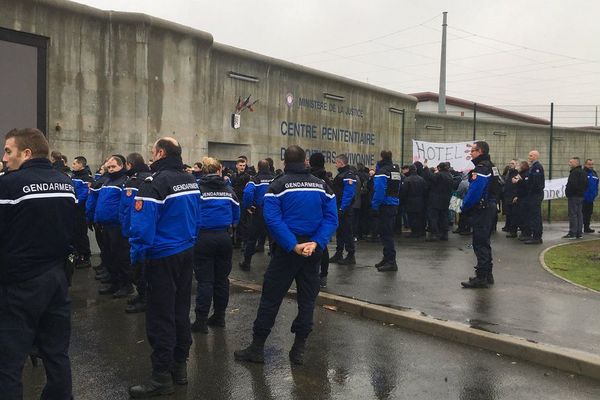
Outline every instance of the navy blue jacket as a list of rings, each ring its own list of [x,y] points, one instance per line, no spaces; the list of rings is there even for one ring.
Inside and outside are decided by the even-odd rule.
[[[129,240],[131,247],[131,264],[148,259],[155,259],[167,257],[181,252],[193,246],[197,236],[200,207],[200,194],[197,182],[193,176],[183,171],[183,164],[180,157],[168,157],[157,160],[151,165],[152,175],[144,180],[139,188],[131,215],[131,223],[129,233]]]
[[[75,207],[75,192],[70,178],[63,173],[53,169],[49,160],[40,158],[25,161],[19,169],[0,176],[0,249],[0,282],[5,283],[21,282],[38,276],[58,266],[62,266],[71,250],[72,234],[74,229]]]
[[[598,176],[595,170],[586,168],[583,168],[587,175],[588,182],[584,196],[584,202],[589,203],[593,203],[598,194],[599,180]]]
[[[135,167],[131,170],[127,171],[128,178],[124,183],[119,206],[119,219],[121,226],[123,237],[129,237],[129,234],[131,222],[131,214],[134,203],[135,196],[137,195],[139,187],[144,180],[151,175],[150,169],[145,165],[139,167]]]
[[[374,185],[374,192],[371,204],[373,210],[378,210],[381,205],[385,205],[398,206],[400,202],[399,199],[399,194],[401,182],[401,174],[399,166],[390,160],[381,160],[377,165],[377,169],[373,179]]]
[[[275,242],[287,252],[291,252],[299,242],[315,241],[321,249],[325,249],[338,224],[335,196],[324,181],[310,174],[302,162],[297,164],[286,165],[284,174],[273,180],[264,198],[264,217],[267,227]]]
[[[333,190],[336,197],[337,207],[342,213],[352,206],[354,198],[357,193],[357,187],[358,181],[355,173],[351,170],[349,164],[343,167],[338,169],[338,173],[333,181]]]
[[[256,176],[252,177],[244,189],[243,194],[243,209],[247,209],[253,206],[262,208],[264,203],[264,195],[267,191],[268,187],[274,178],[274,174],[269,171],[259,171]]]
[[[124,168],[116,173],[108,174],[108,178],[99,190],[97,200],[94,209],[94,222],[104,225],[111,226],[120,225],[119,215],[119,211],[123,186],[128,177]]]
[[[490,182],[493,177],[492,170],[493,165],[490,160],[490,156],[486,154],[483,154],[471,161],[475,164],[475,168],[471,171],[471,175],[469,179],[470,184],[467,192],[464,198],[461,208],[462,211],[468,211],[474,208],[480,204],[481,200],[487,201],[490,200],[498,200],[496,199],[492,199],[488,193],[488,189]]]
[[[72,182],[74,187],[77,201],[80,204],[84,204],[87,200],[90,189],[90,184],[94,181],[90,175],[88,170],[84,169],[78,171],[73,171],[71,177]]]
[[[527,185],[528,195],[543,195],[545,186],[545,176],[543,167],[539,161],[534,161],[531,165],[529,169]]]
[[[238,225],[240,218],[240,206],[236,195],[232,187],[227,184],[221,176],[214,174],[208,174],[203,176],[200,180],[199,188],[200,192],[200,209],[198,225],[199,229],[206,230],[226,229],[231,225]]]
[[[103,174],[105,175],[100,175],[91,185],[90,189],[86,203],[86,217],[89,222],[95,222],[95,211],[98,198],[100,190],[105,183],[110,179],[108,173]]]

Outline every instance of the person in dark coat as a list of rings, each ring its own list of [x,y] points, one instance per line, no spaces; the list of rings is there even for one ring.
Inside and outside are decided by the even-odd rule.
[[[518,168],[518,174],[514,176],[511,180],[513,187],[514,196],[511,202],[513,206],[512,214],[513,214],[511,229],[506,237],[511,238],[517,237],[517,231],[520,230],[521,234],[519,240],[524,241],[529,239],[531,235],[531,229],[527,214],[529,209],[528,205],[529,187],[528,189],[529,171],[529,163],[526,161],[522,161]]]
[[[504,231],[508,232],[507,237],[516,237],[515,217],[514,212],[516,206],[512,203],[516,193],[516,187],[512,180],[519,173],[517,169],[519,163],[517,159],[512,159],[507,167],[507,169],[503,177],[505,184],[504,186],[502,200],[503,210],[506,220]]]
[[[565,189],[565,193],[568,200],[569,232],[562,238],[571,239],[578,239],[582,238],[583,232],[583,215],[582,210],[584,194],[587,188],[588,180],[586,172],[582,169],[579,157],[572,157],[569,161],[569,165],[571,169]]]
[[[408,215],[409,223],[412,232],[406,237],[415,238],[423,237],[425,234],[425,203],[427,191],[427,183],[422,177],[417,174],[417,169],[414,164],[409,167],[408,175],[403,182],[400,191],[400,197],[401,203],[405,205],[405,209]]]
[[[449,171],[450,163],[442,162],[434,169],[430,179],[431,184],[428,194],[427,207],[427,215],[430,232],[427,241],[433,241],[437,240],[448,241],[448,209],[453,189],[453,181],[452,176]]]

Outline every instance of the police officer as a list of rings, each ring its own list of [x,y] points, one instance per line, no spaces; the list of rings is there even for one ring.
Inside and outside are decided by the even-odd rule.
[[[263,215],[264,195],[274,178],[274,174],[270,170],[269,162],[265,159],[258,162],[258,172],[256,176],[252,177],[244,189],[243,194],[243,204],[242,209],[251,216],[248,239],[244,251],[244,259],[239,265],[242,270],[249,270],[251,267],[251,259],[255,252],[258,240],[266,235],[266,228]]]
[[[174,393],[173,380],[178,384],[187,384],[187,360],[192,342],[189,315],[191,299],[193,260],[193,247],[196,240],[199,218],[200,197],[197,183],[192,175],[184,172],[180,146],[174,138],[161,138],[153,145],[152,152],[153,162],[151,166],[152,175],[144,180],[139,189],[131,216],[130,238],[132,262],[145,261],[147,286],[146,332],[152,349],[152,375],[147,383],[129,388],[129,394],[135,398]]]
[[[204,174],[201,179],[199,186],[201,196],[199,222],[199,232],[194,251],[194,270],[197,283],[197,291],[195,312],[196,318],[191,328],[193,332],[208,333],[208,326],[225,327],[225,313],[229,298],[229,282],[228,277],[232,268],[232,254],[233,248],[228,231],[229,227],[238,223],[240,218],[240,209],[239,202],[232,188],[226,184],[222,177],[222,167],[219,161],[213,158],[207,157],[202,160]],[[213,302],[213,316],[207,318]]]
[[[473,230],[472,239],[472,245],[477,261],[475,268],[476,276],[460,284],[465,288],[485,288],[494,283],[492,271],[492,255],[490,238],[496,213],[497,196],[501,193],[495,191],[492,182],[499,174],[489,158],[489,145],[484,141],[477,141],[471,147],[470,151],[473,163],[475,167],[471,172],[469,188],[463,200],[461,211],[470,213]]]
[[[590,223],[593,212],[593,203],[598,194],[599,180],[598,176],[593,167],[594,163],[593,159],[586,159],[584,166],[584,170],[587,174],[588,182],[586,190],[584,194],[583,210],[583,215],[584,233],[593,233],[596,231],[590,227]]]
[[[357,177],[348,164],[348,157],[344,154],[340,154],[335,158],[335,163],[338,173],[333,181],[333,190],[336,197],[338,212],[338,219],[339,225],[336,234],[336,252],[329,260],[330,263],[337,263],[341,265],[352,265],[356,264],[355,255],[355,247],[352,229],[353,217],[353,203],[357,190]],[[344,247],[347,252],[346,258],[343,257]]]
[[[232,175],[230,181],[234,191],[238,199],[242,199],[244,190],[251,177],[247,170],[248,168],[246,156],[240,156],[236,162],[236,170]],[[240,249],[247,239],[248,231],[248,218],[247,213],[241,214],[240,222],[237,227],[235,227],[233,235],[235,242],[235,247]]]
[[[428,185],[425,179],[419,175],[417,164],[409,165],[408,175],[403,179],[400,191],[400,196],[404,209],[407,213],[409,225],[411,229],[411,233],[404,236],[410,238],[420,238],[425,236],[425,220],[426,204],[428,189]],[[422,168],[420,173],[423,174]]]
[[[529,230],[531,233],[531,238],[523,241],[524,244],[540,244],[544,241],[542,239],[543,229],[541,211],[541,207],[544,196],[545,178],[543,167],[539,161],[540,153],[536,150],[531,150],[528,155],[530,166],[526,183],[527,190],[526,207],[529,218]]]
[[[380,152],[381,160],[377,163],[376,170],[373,180],[374,192],[371,204],[372,208],[376,214],[378,221],[378,228],[383,248],[383,257],[381,261],[374,265],[379,272],[396,271],[398,270],[396,259],[396,254],[393,237],[394,225],[399,204],[399,195],[401,179],[399,166],[392,161],[392,151],[384,150]]]
[[[0,350],[0,397],[4,399],[22,399],[23,395],[21,380],[23,366],[35,343],[46,369],[46,384],[41,395],[41,399],[67,400],[72,398],[72,383],[70,363],[68,352],[70,337],[70,300],[68,296],[68,285],[64,270],[65,261],[70,250],[74,226],[75,210],[75,194],[71,179],[63,173],[53,169],[48,159],[49,147],[44,135],[37,129],[13,130],[6,134],[4,161],[10,171],[0,177],[0,257]]]
[[[253,340],[251,346],[234,352],[235,360],[264,363],[264,344],[273,326],[281,303],[292,283],[295,279],[297,288],[298,315],[292,324],[291,331],[296,335],[293,347],[289,353],[292,364],[303,364],[306,338],[312,330],[314,305],[319,291],[319,267],[322,253],[337,226],[337,216],[335,196],[322,180],[311,175],[305,164],[305,151],[295,144],[285,149],[284,156],[285,169],[284,174],[275,179],[270,186],[264,200],[264,216],[267,227],[274,241],[271,260],[264,275],[262,295],[253,330]]]
[[[91,255],[89,238],[87,233],[88,227],[85,212],[88,195],[90,186],[93,180],[87,167],[87,162],[86,158],[82,156],[74,157],[72,164],[72,172],[71,177],[77,198],[77,202],[75,220],[75,228],[73,236],[73,246],[75,250],[77,258],[75,268],[87,268],[91,267],[90,256]]]
[[[124,183],[128,178],[125,166],[125,157],[118,155],[111,156],[105,165],[108,172],[108,179],[100,189],[94,211],[94,221],[102,225],[103,231],[103,240],[106,252],[106,257],[110,274],[110,284],[99,289],[99,294],[112,294],[114,298],[123,298],[133,293],[131,264],[129,256],[129,246],[127,238],[123,235],[119,213],[121,199]]]
[[[121,226],[122,235],[128,240],[130,236],[131,222],[131,215],[133,208],[135,196],[138,194],[139,187],[144,180],[151,175],[150,169],[145,163],[143,156],[138,153],[130,153],[126,159],[127,175],[128,177],[124,184],[119,207],[119,218]],[[128,304],[125,310],[128,313],[133,313],[144,312],[146,308],[146,286],[143,263],[139,262],[133,266],[133,278],[137,291],[137,295],[128,301]]]
[[[100,250],[101,264],[93,268],[96,270],[96,279],[101,281],[103,283],[110,283],[111,279],[108,264],[108,252],[104,239],[102,225],[95,222],[94,218],[95,210],[100,190],[105,183],[110,179],[107,171],[105,165],[109,158],[106,158],[94,177],[94,182],[91,183],[85,208],[88,229],[94,232],[95,238]]]

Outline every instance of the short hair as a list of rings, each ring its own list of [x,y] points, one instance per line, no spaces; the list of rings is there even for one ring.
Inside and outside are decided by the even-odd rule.
[[[135,167],[136,166],[138,166],[145,165],[145,161],[143,157],[140,153],[135,152],[127,155],[126,162],[130,164]]]
[[[573,157],[571,157],[571,159],[577,161],[578,165],[582,164],[581,163],[581,161],[579,157],[575,156]]]
[[[60,151],[55,150],[50,153],[50,158],[54,161],[59,161],[57,160],[62,159],[62,155]]]
[[[32,158],[47,158],[49,151],[49,145],[47,140],[40,130],[33,128],[27,128],[23,129],[14,129],[7,133],[5,137],[5,140],[12,138],[14,139],[16,146],[19,151],[23,151],[26,149],[30,149],[32,154]]]
[[[163,150],[167,156],[181,156],[182,152],[181,146],[168,139],[163,138],[158,140],[155,144],[155,148],[158,150]]]
[[[589,162],[593,162],[593,159],[589,158],[585,160],[585,163]]]
[[[206,174],[213,174],[222,169],[222,165],[221,165],[220,161],[212,157],[204,157],[202,161],[202,171]]]
[[[306,154],[304,150],[300,146],[296,145],[291,145],[285,150],[284,155],[284,162],[288,164],[291,163],[303,163],[306,158]]]
[[[341,161],[344,165],[347,165],[348,163],[348,157],[344,154],[340,154],[336,156],[336,159]]]
[[[87,159],[83,156],[78,156],[74,158],[74,161],[80,164],[84,167],[88,166],[87,165]]]
[[[248,160],[248,159],[245,155],[242,155],[238,156],[238,159],[243,159],[246,163]]]
[[[201,162],[195,162],[194,165],[195,166],[199,168],[200,169],[202,169],[203,166]]]
[[[388,150],[382,150],[380,154],[381,159],[384,160],[391,160],[392,158],[392,152]]]
[[[236,160],[236,164],[245,163],[247,163],[247,159],[245,157],[241,157]]]
[[[62,159],[65,164],[69,163],[68,162],[68,159],[66,155],[62,155],[62,153],[60,157]]]
[[[125,164],[123,156],[116,155],[112,155],[108,160],[109,161],[114,159],[117,164],[117,165],[122,167]]]
[[[265,159],[261,160],[257,164],[259,172],[260,171],[270,171],[270,166],[269,162]]]
[[[487,142],[483,141],[477,141],[473,144],[481,151],[482,154],[489,154],[489,146]]]

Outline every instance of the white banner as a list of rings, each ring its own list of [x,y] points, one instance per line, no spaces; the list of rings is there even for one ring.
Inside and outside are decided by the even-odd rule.
[[[416,140],[412,140],[413,146],[413,162],[419,161],[424,164],[426,163],[429,167],[434,167],[443,162],[449,162],[453,169],[457,171],[467,171],[473,169],[474,165],[471,161],[470,148],[474,142],[442,143],[435,143]]]
[[[549,180],[545,180],[544,196],[544,200],[549,200],[562,198],[566,197],[565,190],[568,178],[566,176],[565,178],[561,178]]]

